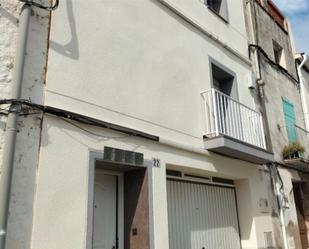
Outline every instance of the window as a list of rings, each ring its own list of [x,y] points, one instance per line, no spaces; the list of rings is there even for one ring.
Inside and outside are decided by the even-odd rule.
[[[288,138],[289,144],[298,140],[298,138],[295,125],[296,125],[296,120],[295,116],[294,105],[288,100],[284,98],[282,99],[283,103],[283,109],[285,120],[286,127],[287,131]]]
[[[214,96],[213,103],[216,107],[217,113],[217,123],[221,133],[232,136],[237,137],[237,139],[243,140],[244,138],[242,125],[240,122],[237,129],[236,127],[236,121],[238,116],[241,121],[241,114],[240,105],[235,102],[238,98],[237,86],[236,81],[236,75],[228,69],[221,65],[217,62],[211,61],[212,87],[216,90]],[[234,131],[238,130],[238,132]]]
[[[227,23],[228,19],[227,2],[227,0],[205,0],[205,3],[209,8],[211,10],[226,21]]]
[[[275,63],[285,68],[286,66],[285,58],[284,53],[284,51],[282,47],[275,41],[273,41],[273,47]]]
[[[235,99],[237,99],[237,90],[235,82],[235,77],[233,73],[232,72],[228,72],[228,70],[225,70],[213,63],[211,65],[212,76],[213,88]]]

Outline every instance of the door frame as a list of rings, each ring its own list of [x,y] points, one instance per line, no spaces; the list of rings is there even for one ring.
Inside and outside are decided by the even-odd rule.
[[[86,196],[84,206],[85,204],[85,218],[84,223],[86,228],[84,232],[84,249],[92,249],[93,219],[93,204],[94,184],[94,180],[96,164],[97,161],[104,161],[104,151],[91,149],[90,148],[88,156],[89,165],[85,168],[86,180],[86,186],[88,195]],[[154,180],[154,171],[158,169],[153,166],[153,159],[144,159],[144,166],[147,170],[148,180],[148,194],[149,216],[149,235],[150,249],[155,249],[155,230],[154,207],[154,192],[153,188]],[[122,245],[124,248],[124,233],[121,238],[122,240]],[[123,217],[123,223],[124,221],[124,214]],[[120,174],[123,172],[119,172]]]
[[[124,182],[123,173],[115,171],[100,169],[95,167],[91,167],[90,172],[88,185],[89,185],[88,205],[87,226],[87,238],[85,248],[89,249],[93,249],[93,221],[94,215],[93,211],[94,203],[94,192],[95,174],[98,172],[108,175],[115,176],[117,177],[117,196],[118,194],[117,201],[117,221],[116,227],[117,225],[118,245],[118,249],[124,249]]]

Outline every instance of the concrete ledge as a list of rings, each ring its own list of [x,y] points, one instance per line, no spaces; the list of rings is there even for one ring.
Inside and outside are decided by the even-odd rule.
[[[309,172],[309,160],[302,158],[297,158],[299,159],[295,158],[297,159],[288,159],[284,160],[284,164],[288,166],[297,170],[301,170],[307,172]]]
[[[204,147],[208,150],[214,152],[233,158],[239,159],[253,163],[258,164],[263,164],[267,163],[274,162],[274,155],[270,152],[261,148],[255,146],[227,136],[221,135],[220,136],[211,138],[204,138]]]

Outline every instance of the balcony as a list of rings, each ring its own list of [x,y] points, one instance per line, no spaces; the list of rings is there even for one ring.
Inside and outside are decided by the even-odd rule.
[[[265,137],[261,113],[258,112],[244,105],[227,95],[215,89],[211,89],[201,93],[205,104],[206,130],[204,136],[204,143],[205,149],[231,157],[259,164],[270,162],[274,161],[273,154],[266,150]]]

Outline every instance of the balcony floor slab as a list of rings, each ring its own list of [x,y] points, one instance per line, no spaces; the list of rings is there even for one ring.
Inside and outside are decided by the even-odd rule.
[[[204,138],[204,146],[207,150],[230,157],[246,161],[257,164],[263,164],[267,163],[274,162],[274,154],[266,150],[230,137],[223,135],[218,136],[209,138]]]

